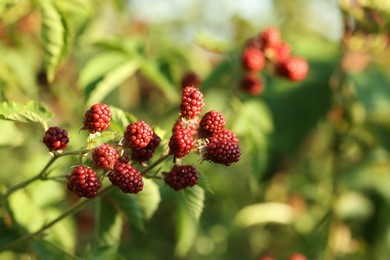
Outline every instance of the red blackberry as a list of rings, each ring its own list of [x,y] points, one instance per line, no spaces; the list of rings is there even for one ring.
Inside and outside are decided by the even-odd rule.
[[[158,135],[154,134],[151,140],[147,146],[143,148],[135,148],[131,149],[131,159],[134,161],[140,162],[140,163],[148,161],[149,159],[153,157],[155,149],[157,148],[161,141],[161,139]]]
[[[225,125],[225,119],[223,115],[219,112],[217,112],[213,110],[212,110],[203,115],[203,116],[200,122],[199,129],[203,137],[209,137],[216,133],[217,133],[224,129]]]
[[[197,128],[199,125],[199,119],[194,122],[193,121],[195,120],[187,121],[183,121],[179,118],[174,125],[172,129],[172,133],[182,129],[188,130],[192,136],[195,136],[197,133]]]
[[[74,168],[69,178],[67,186],[68,189],[76,194],[80,197],[84,197],[91,198],[96,196],[99,189],[101,185],[96,172],[91,169],[92,168],[82,166],[78,166]]]
[[[185,157],[186,155],[190,153],[194,146],[194,138],[191,133],[187,130],[186,129],[182,129],[173,133],[169,141],[169,153],[179,158]]]
[[[125,193],[137,193],[143,190],[143,182],[141,174],[137,169],[133,168],[130,164],[124,163],[118,163],[114,166],[113,170],[109,176],[109,180],[110,180],[112,184],[118,187]]]
[[[92,155],[93,160],[96,166],[103,169],[111,169],[115,164],[119,157],[119,156],[116,150],[111,145],[107,144],[103,144],[95,148]]]
[[[219,132],[214,134],[210,139],[224,140],[228,140],[234,143],[238,144],[239,142],[239,140],[233,132],[227,129],[224,129]],[[212,140],[208,140],[210,141]]]
[[[275,71],[277,75],[288,79],[292,81],[301,81],[305,79],[308,73],[309,67],[309,66],[306,60],[300,57],[291,57],[289,58],[284,60],[280,62],[275,65]]]
[[[261,77],[250,73],[247,73],[241,81],[240,84],[240,88],[244,91],[248,93],[249,95],[254,96],[261,94],[264,88],[264,84]]]
[[[277,28],[273,27],[269,27],[261,32],[259,36],[261,41],[263,50],[270,47],[273,47],[279,44],[281,40],[281,37],[280,32]]]
[[[262,47],[261,39],[258,37],[254,37],[250,39],[249,39],[245,46],[246,47],[252,47],[257,49],[261,49]]]
[[[201,113],[204,107],[204,105],[203,94],[196,87],[192,86],[188,86],[183,89],[180,108],[182,117],[188,119],[192,119],[198,117]]]
[[[291,48],[289,44],[285,42],[280,42],[280,43],[272,47],[272,49],[275,63],[276,62],[280,62],[290,57],[291,55]]]
[[[124,137],[126,141],[126,145],[131,148],[142,148],[146,147],[152,138],[154,133],[152,129],[148,124],[143,121],[137,121],[139,122],[134,122],[129,124],[126,128],[125,132],[124,133]]]
[[[290,255],[288,259],[289,260],[305,260],[307,259],[306,256],[302,255],[304,254],[296,253],[294,253]]]
[[[181,80],[181,84],[182,88],[184,88],[188,86],[193,86],[198,87],[200,85],[201,81],[201,79],[197,73],[193,72],[186,72],[188,73],[184,74]]]
[[[64,129],[62,129],[58,127],[51,127],[47,129],[43,138],[43,142],[49,150],[50,152],[55,151],[62,150],[66,148],[69,141],[68,132]]]
[[[106,104],[102,103],[100,104],[96,104],[90,107],[90,109],[85,113],[83,130],[87,130],[91,133],[101,132],[105,130],[109,127],[110,123],[110,119],[111,113],[109,108]]]
[[[262,51],[256,48],[252,47],[246,47],[242,55],[241,59],[243,67],[248,71],[257,72],[261,71],[264,68],[265,64],[265,59],[264,55]]]
[[[234,142],[229,140],[223,139],[209,138],[209,142],[207,145],[206,151],[203,155],[203,159],[228,166],[235,162],[238,162],[240,157],[241,153],[240,147]]]
[[[164,173],[164,180],[166,184],[167,184],[176,191],[187,187],[191,187],[197,184],[198,183],[199,175],[195,167],[191,165],[181,165],[183,166],[174,165],[170,172],[168,173]]]

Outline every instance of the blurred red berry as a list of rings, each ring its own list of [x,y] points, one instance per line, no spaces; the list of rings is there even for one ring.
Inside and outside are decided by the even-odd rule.
[[[307,76],[309,70],[309,66],[307,62],[304,58],[298,57],[290,57],[280,62],[275,65],[275,71],[277,75],[288,79],[292,81],[300,81],[304,80]]]
[[[193,72],[186,72],[188,73],[184,74],[181,80],[181,84],[182,88],[184,88],[188,86],[193,86],[197,87],[199,86],[201,82],[201,78],[200,77],[197,73]]]
[[[262,49],[264,50],[267,48],[273,47],[279,44],[281,40],[280,30],[274,27],[269,27],[262,31],[259,36],[262,45]]]
[[[249,71],[255,72],[259,72],[260,71],[264,68],[265,64],[265,59],[264,55],[262,51],[256,48],[252,47],[246,47],[243,52],[241,59],[242,64],[245,69]]]
[[[263,81],[260,76],[249,73],[246,73],[240,83],[240,88],[247,93],[252,96],[257,96],[262,93],[263,89],[264,89],[264,85]]]

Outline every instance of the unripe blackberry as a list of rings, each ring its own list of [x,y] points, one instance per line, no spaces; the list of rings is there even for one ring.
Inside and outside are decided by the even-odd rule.
[[[107,144],[103,144],[95,148],[92,154],[92,158],[96,166],[103,169],[110,169],[114,166],[117,161],[119,157],[119,156],[116,150],[111,145]]]
[[[83,130],[87,130],[91,133],[101,132],[105,130],[109,127],[110,123],[110,119],[111,113],[109,108],[106,104],[102,103],[103,104],[96,104],[90,107],[90,109],[85,113]]]
[[[50,152],[55,151],[62,150],[66,148],[69,141],[68,132],[64,129],[62,129],[58,127],[51,127],[47,129],[43,138],[43,142],[49,150]]]
[[[198,87],[200,85],[201,81],[201,79],[197,73],[193,72],[186,72],[188,73],[184,74],[181,80],[181,84],[182,88],[184,88],[188,86],[193,86]]]
[[[130,164],[124,163],[118,163],[114,166],[113,170],[109,176],[109,180],[110,180],[112,184],[118,187],[125,193],[137,193],[143,190],[143,182],[141,174],[137,169],[133,168]]]
[[[184,129],[189,131],[192,136],[195,136],[197,133],[197,128],[199,125],[199,119],[195,120],[188,121],[184,121],[179,118],[174,125],[172,129],[172,133],[176,132],[176,131]]]
[[[164,179],[165,183],[175,190],[179,190],[187,187],[191,187],[197,184],[198,183],[199,175],[195,167],[191,165],[183,165],[179,166],[175,164],[169,173],[164,173]]]
[[[291,48],[289,44],[285,42],[280,42],[280,43],[272,47],[272,49],[274,57],[274,61],[276,62],[280,62],[291,57]]]
[[[217,112],[213,110],[212,110],[203,115],[203,116],[200,122],[199,129],[203,137],[209,137],[223,130],[225,126],[225,119],[223,115],[219,112]]]
[[[275,71],[277,75],[288,79],[292,81],[301,81],[305,79],[308,73],[309,67],[309,66],[306,60],[300,57],[290,57],[280,62],[275,65]]]
[[[258,72],[262,70],[264,68],[265,64],[265,59],[264,55],[262,51],[256,48],[252,47],[246,47],[243,52],[241,59],[242,64],[245,69],[252,72]]]
[[[157,148],[161,141],[161,138],[156,134],[154,134],[151,140],[147,146],[143,148],[132,148],[131,151],[131,159],[134,161],[140,162],[140,163],[148,161],[149,159],[153,157],[156,148]]]
[[[241,151],[239,145],[229,140],[223,139],[209,138],[209,143],[207,144],[206,151],[203,155],[203,159],[228,166],[235,162],[238,162],[241,154]]]
[[[294,253],[290,255],[288,259],[289,260],[305,260],[307,259],[306,256],[302,255],[304,254],[298,253]]]
[[[191,119],[198,117],[201,113],[204,107],[204,104],[203,95],[199,90],[199,89],[193,86],[188,86],[184,88],[182,93],[180,109],[182,118]]]
[[[223,140],[227,140],[237,144],[239,143],[239,140],[233,132],[227,129],[224,129],[219,132],[214,134],[213,136],[209,138],[209,141],[212,141],[212,139]]]
[[[187,130],[185,129],[181,129],[181,130],[174,132],[170,138],[169,143],[169,154],[171,154],[178,158],[182,158],[189,154],[190,152],[193,148],[195,143],[194,138],[191,133]]]
[[[259,36],[261,41],[263,50],[267,48],[273,47],[279,44],[281,40],[281,37],[280,32],[277,28],[273,27],[269,27],[261,32]]]
[[[82,166],[78,166],[74,168],[69,178],[67,186],[68,189],[73,192],[80,197],[92,198],[96,196],[99,189],[101,185],[96,172],[91,169],[92,168]]]
[[[264,89],[264,85],[263,81],[261,77],[254,74],[248,73],[244,75],[244,76],[240,83],[240,89],[252,96],[256,96],[262,93]]]
[[[146,147],[152,138],[154,133],[152,129],[148,124],[143,121],[137,121],[139,122],[134,122],[129,124],[126,128],[125,133],[124,131],[124,136],[126,143],[125,145],[131,148],[142,148]]]

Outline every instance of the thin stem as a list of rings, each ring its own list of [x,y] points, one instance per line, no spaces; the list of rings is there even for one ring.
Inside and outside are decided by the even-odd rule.
[[[90,201],[94,199],[95,198],[91,198],[89,199],[83,199],[69,208],[59,216],[50,222],[44,225],[39,229],[36,232],[28,234],[1,247],[0,248],[0,252],[9,249],[13,248],[26,242],[30,240],[40,236],[48,229],[69,215],[70,215],[77,212]],[[115,187],[114,186],[110,186],[104,189],[95,197],[102,196],[112,191]]]
[[[172,156],[170,154],[166,154],[166,155],[161,156],[159,159],[149,166],[141,171],[141,175],[143,175],[143,176],[159,164],[170,157]],[[150,177],[149,175],[148,177]]]
[[[8,189],[7,193],[0,197],[0,203],[1,203],[7,199],[11,194],[18,190],[27,186],[31,183],[35,181],[40,179],[42,180],[46,179],[46,178],[45,174],[51,165],[59,158],[64,156],[80,154],[84,154],[90,151],[89,149],[81,149],[83,150],[79,150],[69,151],[61,153],[57,153],[57,152],[53,153],[53,157],[49,160],[42,170],[36,175],[32,177],[31,178],[21,182]]]

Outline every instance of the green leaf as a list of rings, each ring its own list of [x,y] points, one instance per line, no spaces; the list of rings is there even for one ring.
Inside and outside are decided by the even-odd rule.
[[[117,248],[112,246],[104,246],[100,247],[94,248],[92,250],[84,254],[83,259],[94,260],[104,260],[108,259],[113,260],[122,260],[125,258],[123,257],[117,253]]]
[[[48,110],[44,104],[39,102],[31,101],[26,104],[22,104],[14,102],[9,102],[5,101],[5,102],[0,103],[0,119],[20,122],[31,123],[41,123],[46,129],[47,121],[52,118],[53,114]]]
[[[161,198],[158,185],[152,180],[144,178],[143,180],[144,182],[144,186],[142,192],[141,192],[135,197],[139,204],[142,210],[145,220],[150,220],[158,208]]]
[[[135,195],[124,193],[119,189],[115,190],[108,195],[113,199],[114,203],[127,218],[129,222],[133,224],[134,226],[142,231],[146,230],[145,229],[145,217],[142,209],[138,202],[138,201],[135,197],[138,195]]]
[[[133,115],[122,110],[122,109],[112,106],[110,106],[111,115],[110,126],[112,129],[121,132],[123,132],[127,125],[131,123],[132,122],[136,122],[137,120],[137,118]]]
[[[134,74],[137,70],[139,66],[138,60],[132,60],[119,65],[105,75],[101,81],[99,81],[89,97],[88,98],[87,104],[93,104],[98,103],[104,99],[108,94],[116,88],[128,78]]]
[[[205,195],[204,191],[201,187],[197,186],[192,187],[182,190],[182,194],[183,202],[188,212],[194,219],[197,223],[199,221],[201,214],[203,210],[204,204]]]
[[[112,70],[116,67],[126,62],[127,58],[122,52],[106,52],[96,56],[88,61],[87,63],[82,69],[80,73],[79,84],[81,90],[88,96],[95,88],[97,83],[104,78],[105,74]]]
[[[103,199],[99,199],[98,201],[96,226],[97,224],[97,243],[100,245],[105,245],[105,246],[109,245],[114,247],[119,245],[120,241],[121,234],[122,228],[123,218],[121,218],[113,204],[108,201]]]
[[[48,80],[50,82],[52,82],[55,76],[55,74],[61,63],[63,59],[66,55],[69,49],[70,43],[70,31],[66,17],[62,14],[60,10],[50,1],[44,0],[40,0],[40,7],[42,18],[42,36],[44,45],[45,57],[45,63]]]
[[[189,250],[193,244],[196,237],[197,229],[197,224],[193,217],[188,211],[188,208],[180,202],[176,211],[176,236],[177,242],[175,248],[175,253],[176,257],[180,259],[184,259]]]
[[[156,85],[156,87],[160,89],[168,100],[172,102],[176,102],[178,99],[178,94],[174,85],[173,86],[170,82],[159,69],[159,67],[156,61],[148,61],[144,60],[141,65],[140,70],[145,77],[146,77],[152,82]]]
[[[199,179],[198,186],[199,186],[205,190],[206,191],[212,194],[214,194],[214,192],[211,187],[209,183],[207,175],[203,174],[204,173],[199,173]]]

